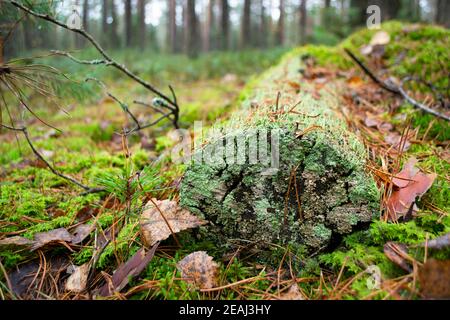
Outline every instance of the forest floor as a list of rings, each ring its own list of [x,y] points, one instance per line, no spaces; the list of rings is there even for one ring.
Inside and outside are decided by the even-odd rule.
[[[431,240],[450,233],[449,202],[449,122],[413,109],[397,95],[388,92],[372,81],[345,53],[343,48],[349,48],[382,78],[412,76],[433,83],[433,89],[417,81],[408,88],[417,100],[437,104],[441,100],[446,101],[448,109],[450,62],[448,56],[449,32],[439,28],[394,23],[383,25],[390,39],[374,39],[377,31],[362,30],[336,47],[307,46],[288,53],[303,59],[307,66],[295,87],[302,91],[302,81],[308,81],[319,90],[331,82],[343,103],[342,114],[367,147],[369,158],[367,168],[376,178],[381,194],[380,215],[369,228],[346,237],[334,251],[311,254],[291,251],[289,246],[272,247],[276,267],[240,259],[240,252],[224,252],[221,246],[198,239],[195,230],[184,231],[162,242],[151,260],[139,274],[121,271],[125,285],[112,294],[99,294],[98,289],[111,281],[114,271],[126,265],[144,245],[139,225],[140,210],[149,198],[177,200],[179,183],[185,167],[171,161],[169,150],[175,143],[170,134],[170,122],[165,122],[127,140],[120,135],[122,127],[128,120],[118,105],[111,99],[101,94],[91,95],[92,86],[77,90],[80,96],[64,104],[67,114],[40,97],[30,97],[37,115],[62,131],[49,128],[33,117],[26,116],[24,122],[38,151],[60,172],[75,178],[87,185],[105,187],[109,192],[89,194],[50,172],[44,163],[35,157],[22,135],[5,130],[0,132],[0,299],[85,299],[94,297],[112,299],[411,299],[439,297],[450,288],[428,284],[449,282],[450,245],[447,240],[436,246]],[[246,90],[251,90],[252,76],[277,63],[283,52],[279,51],[239,54],[212,54],[190,63],[179,57],[138,61],[134,53],[121,57],[135,70],[161,85],[172,78],[181,106],[181,127],[191,130],[194,121],[202,120],[209,124],[227,117],[239,104]],[[176,266],[185,256],[198,251],[206,251],[216,262],[218,283],[213,290],[194,290]],[[419,174],[435,179],[415,209],[406,214],[390,214],[387,205],[400,188],[393,183],[393,175],[399,175],[403,167],[409,184]],[[97,77],[107,75],[108,90],[125,101],[145,100],[145,92],[129,80],[119,80],[113,75],[90,70]],[[149,175],[152,189],[131,200],[127,188],[138,171]],[[85,288],[78,293],[67,289],[67,279],[94,260],[95,264],[86,280]],[[367,269],[376,265],[380,273],[380,286],[372,287],[367,284],[375,279]],[[76,244],[67,239],[67,233],[82,235],[82,240]],[[148,108],[135,106],[136,113],[143,118],[148,117]],[[418,173],[405,165],[413,156],[417,161]],[[57,66],[71,73],[77,67],[60,62]],[[416,193],[407,195],[412,206]],[[439,112],[447,112],[444,106]]]

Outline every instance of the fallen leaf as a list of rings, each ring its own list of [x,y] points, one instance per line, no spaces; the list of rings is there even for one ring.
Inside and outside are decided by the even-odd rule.
[[[419,271],[419,276],[420,290],[424,297],[430,299],[450,299],[450,260],[445,260],[441,261],[433,259],[429,259]]]
[[[76,244],[80,243],[89,236],[91,232],[95,229],[95,224],[81,224],[76,227],[74,231],[73,236],[71,243]]]
[[[77,293],[79,293],[85,290],[87,285],[87,282],[91,265],[90,261],[80,266],[75,266],[74,269],[73,273],[71,275],[67,280],[66,285],[65,283],[65,288],[67,291],[71,291]]]
[[[400,147],[400,143],[402,138],[401,135],[396,132],[391,132],[384,137],[386,142],[392,146],[399,151]],[[410,143],[407,139],[405,142],[404,140],[403,150],[401,151],[407,151],[409,148],[411,144]]]
[[[288,81],[289,86],[294,89],[294,90],[299,91],[301,87],[299,83],[292,81]]]
[[[40,259],[35,259],[31,261],[15,266],[10,274],[8,275],[14,294],[23,299],[42,299],[42,293],[37,290],[37,285],[42,282],[44,287],[47,286],[55,287],[55,283],[59,287],[63,288],[63,282],[61,273],[65,272],[69,263],[69,259],[63,255],[56,255],[46,258],[45,266]]]
[[[59,228],[47,232],[43,232],[35,234],[34,239],[34,241],[31,247],[31,251],[34,251],[46,245],[50,244],[54,242],[71,242],[73,238],[71,234],[64,228]]]
[[[366,45],[360,48],[360,52],[362,55],[366,55],[366,56],[371,54],[373,49],[373,46],[369,45]]]
[[[297,284],[293,284],[289,289],[288,291],[280,295],[279,300],[305,300],[305,298],[303,294],[301,292]]]
[[[416,166],[418,160],[414,158],[410,158],[404,166],[402,170],[397,174],[395,176],[392,180],[392,183],[396,186],[400,188],[404,188],[405,187],[410,183],[412,178],[417,174],[418,170],[415,166]]]
[[[179,207],[176,201],[166,200],[159,201],[153,198],[153,202],[158,206],[155,207],[152,202],[148,203],[149,208],[142,213],[140,221],[141,232],[144,242],[148,247],[152,246],[157,242],[167,239],[172,233],[177,233],[183,230],[200,226],[206,224],[207,222],[190,213],[189,211]]]
[[[405,257],[408,253],[406,245],[392,242],[387,242],[384,247],[384,253],[389,260],[401,268],[409,273],[413,271],[412,267],[408,261]]]
[[[23,237],[18,236],[14,236],[12,237],[11,237],[0,240],[0,247],[5,246],[26,246],[31,245],[35,242],[33,241]]]
[[[378,31],[372,38],[370,42],[371,47],[372,46],[381,45],[387,45],[390,41],[390,35],[385,31]]]
[[[108,282],[100,289],[99,294],[102,296],[109,296],[113,294],[113,292],[120,292],[128,283],[131,277],[135,277],[139,275],[146,267],[153,257],[159,244],[160,243],[156,243],[150,250],[146,252],[145,248],[142,248],[125,263],[119,266],[113,275],[111,280],[112,288],[110,286]]]
[[[182,277],[186,279],[186,281],[192,283],[200,289],[210,289],[218,286],[218,277],[219,265],[215,262],[214,262],[212,257],[208,255],[205,251],[199,251],[190,254],[177,263],[177,268],[181,273]]]
[[[413,209],[413,206],[417,197],[421,197],[432,185],[437,176],[435,173],[429,174],[425,174],[418,171],[411,179],[406,186],[397,190],[393,190],[391,195],[387,202],[387,207],[391,217],[399,218],[406,215],[410,209]]]
[[[347,84],[352,88],[356,88],[360,87],[364,83],[362,79],[358,76],[352,76],[347,80]]]

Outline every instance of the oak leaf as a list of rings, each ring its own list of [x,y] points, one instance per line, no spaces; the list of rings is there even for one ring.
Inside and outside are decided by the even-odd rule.
[[[197,287],[201,289],[210,289],[218,286],[219,265],[213,261],[213,258],[203,251],[199,251],[190,254],[177,263],[177,268],[181,273],[182,277],[186,279],[186,281],[192,283]]]
[[[154,199],[147,204],[148,209],[143,212],[140,219],[141,233],[144,243],[148,246],[152,246],[157,242],[167,239],[171,235],[190,228],[195,228],[207,223],[207,222],[190,213],[188,210],[180,208],[176,201],[166,200],[159,201],[159,200]]]

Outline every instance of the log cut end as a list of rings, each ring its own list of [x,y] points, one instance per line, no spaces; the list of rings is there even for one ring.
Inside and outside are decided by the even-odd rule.
[[[301,94],[279,84],[256,90],[248,106],[236,114],[225,124],[217,130],[211,130],[207,140],[198,150],[186,172],[181,185],[181,205],[210,222],[208,235],[225,244],[228,240],[239,239],[253,242],[304,245],[311,251],[327,247],[335,237],[351,233],[378,214],[379,194],[373,178],[365,171],[365,151],[363,146],[347,128],[331,105],[337,102],[325,94],[318,101],[305,92]],[[279,78],[284,66],[293,62],[286,61],[269,73],[271,78]],[[276,103],[276,92],[283,92],[283,98]],[[292,107],[300,100],[294,113]],[[269,80],[266,75],[265,84]]]

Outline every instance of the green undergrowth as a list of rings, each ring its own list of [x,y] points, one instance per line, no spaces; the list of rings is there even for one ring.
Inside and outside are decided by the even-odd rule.
[[[119,142],[113,142],[125,119],[118,106],[111,102],[101,101],[102,96],[95,84],[79,83],[84,89],[72,88],[71,99],[78,101],[87,96],[89,102],[76,104],[69,112],[71,117],[54,109],[40,108],[36,111],[40,116],[65,131],[48,134],[52,130],[42,125],[30,126],[29,132],[35,144],[61,172],[75,177],[84,183],[95,186],[105,176],[119,177],[130,163],[137,172],[151,166],[158,178],[156,189],[170,188],[184,172],[184,165],[174,165],[166,152],[175,143],[167,134],[167,123],[147,133],[153,148],[145,148],[135,139],[130,142],[131,158],[127,160]],[[356,275],[372,265],[379,266],[384,280],[405,274],[384,256],[383,247],[388,240],[410,245],[410,255],[423,262],[424,250],[413,246],[425,241],[450,232],[450,219],[447,215],[429,211],[427,204],[431,203],[445,213],[449,211],[449,184],[447,178],[449,165],[440,154],[445,151],[439,142],[448,141],[450,132],[447,123],[403,105],[398,112],[412,116],[412,126],[419,129],[419,139],[427,132],[424,144],[413,143],[403,161],[409,156],[418,157],[422,170],[438,173],[438,178],[419,203],[420,212],[414,220],[404,223],[373,222],[368,230],[360,231],[345,237],[335,251],[311,256],[300,248],[272,248],[270,254],[274,266],[284,259],[283,267],[288,270],[290,262],[296,277],[319,278],[322,270],[338,274],[344,265],[342,280]],[[132,69],[145,78],[162,84],[173,78],[183,80],[176,88],[182,105],[181,120],[183,128],[189,128],[195,120],[205,120],[209,124],[220,118],[225,118],[235,106],[248,99],[257,84],[265,75],[249,77],[275,64],[285,50],[258,52],[210,54],[191,63],[184,57],[161,56],[149,54],[144,57],[133,51],[115,54],[119,60],[130,64]],[[36,233],[73,225],[79,213],[88,208],[101,208],[105,199],[105,194],[80,195],[81,191],[37,163],[25,140],[18,134],[19,145],[10,133],[2,131],[0,137],[0,234],[24,232],[19,234],[31,239]],[[144,280],[158,280],[156,287],[136,294],[130,299],[210,299],[219,297],[190,289],[176,268],[176,263],[188,254],[200,250],[206,251],[219,262],[221,284],[226,284],[274,271],[267,268],[264,272],[244,258],[236,257],[227,269],[223,248],[212,242],[199,242],[195,231],[180,233],[179,239],[183,246],[170,254],[158,254],[150,263],[142,275]],[[443,87],[448,85],[448,77],[444,76],[437,60],[448,66],[449,30],[426,26],[414,27],[390,21],[381,27],[391,34],[391,41],[386,47],[386,57],[389,70],[398,78],[408,75],[421,74]],[[120,218],[124,224],[114,243],[109,244],[99,259],[97,268],[111,273],[118,265],[132,256],[141,246],[136,212],[104,208],[97,222],[104,231]],[[359,48],[369,43],[375,31],[361,30],[336,47],[318,46],[307,46],[288,52],[287,57],[307,55],[313,56],[319,65],[344,70],[354,67],[341,48],[348,47],[359,56]],[[265,292],[272,282],[262,279],[247,284],[242,297],[233,289],[220,290],[220,299],[259,299],[258,290]],[[1,249],[0,254],[1,263],[9,270],[36,256],[24,250]],[[149,99],[141,88],[126,81],[111,82],[111,90],[128,100],[135,95]],[[371,293],[366,284],[369,275],[365,274],[355,281],[343,297],[347,299],[362,298]],[[86,76],[79,66],[58,58],[54,64],[79,80]],[[71,254],[74,264],[80,265],[90,260],[94,250],[92,246],[88,246]],[[90,76],[105,77],[106,81],[117,78],[117,73],[103,68],[97,69],[86,67]],[[302,290],[314,297],[320,284],[318,280],[299,284]],[[449,249],[440,251],[430,250],[427,256],[439,259],[450,259]],[[250,79],[238,98],[236,88],[242,79]],[[239,75],[239,80],[228,82],[222,79],[227,73]],[[176,192],[163,191],[165,198],[176,198]],[[89,51],[80,53],[81,58],[91,58],[93,53]],[[175,245],[172,238],[162,244]],[[402,52],[406,55],[400,62],[396,62]],[[382,298],[388,293],[382,292],[374,298]],[[141,284],[139,280],[132,280],[131,285]],[[0,283],[5,281],[0,274]]]

